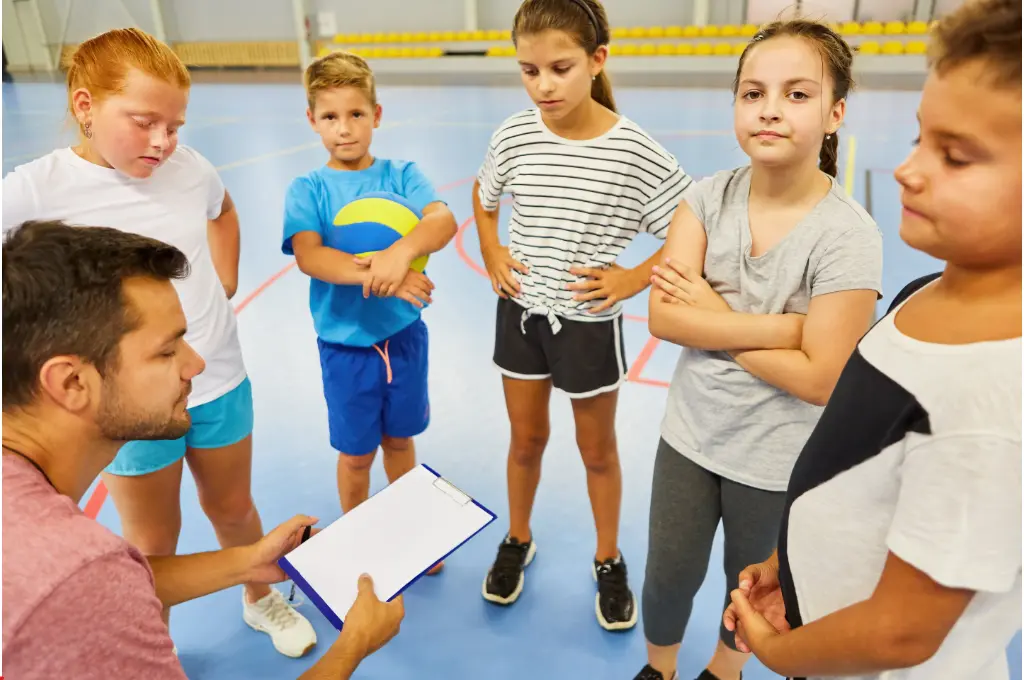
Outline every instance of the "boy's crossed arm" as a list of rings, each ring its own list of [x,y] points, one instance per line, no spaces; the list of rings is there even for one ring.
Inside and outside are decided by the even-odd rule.
[[[291,239],[291,244],[299,269],[312,278],[336,285],[363,286],[364,296],[368,296],[369,287],[373,280],[370,268],[357,263],[357,259],[353,255],[324,245],[318,231],[301,231],[294,234]],[[423,274],[413,271],[406,266],[399,283],[391,294],[420,308],[432,302],[430,295],[435,285]]]
[[[423,218],[417,226],[387,249],[365,258],[353,257],[353,262],[366,277],[362,281],[365,298],[371,293],[380,297],[397,296],[410,270],[411,263],[418,258],[434,253],[444,248],[457,233],[457,225],[454,216],[445,203],[436,201],[427,205],[423,211]]]

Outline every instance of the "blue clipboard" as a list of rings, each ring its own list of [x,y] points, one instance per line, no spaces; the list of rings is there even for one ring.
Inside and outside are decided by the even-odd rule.
[[[389,602],[400,595],[425,575],[437,563],[445,560],[453,554],[492,523],[497,517],[492,511],[454,485],[432,468],[424,464],[417,466],[433,477],[432,485],[435,490],[446,495],[457,505],[464,505],[472,504],[484,512],[485,517],[478,517],[473,523],[482,522],[479,526],[446,553],[430,562],[414,577],[387,598]],[[341,518],[288,555],[279,559],[278,564],[337,630],[342,630],[344,624],[342,618],[348,611],[337,612],[326,602],[327,598],[308,582],[312,577],[296,566],[294,558],[289,560],[295,553],[323,536],[337,524],[373,501],[378,495],[387,491],[387,487],[351,512]],[[321,572],[318,583],[323,589],[326,576]],[[394,485],[400,484],[403,479],[398,479]],[[422,471],[419,475],[423,477]]]

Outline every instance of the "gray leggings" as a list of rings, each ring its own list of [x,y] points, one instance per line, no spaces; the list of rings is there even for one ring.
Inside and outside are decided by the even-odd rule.
[[[724,563],[726,578],[726,607],[729,602],[729,593],[738,586],[738,575],[745,567],[766,560],[775,549],[786,493],[760,490],[725,479],[693,463],[662,440],[657,450],[650,512],[648,557],[642,597],[643,622],[647,640],[654,645],[669,646],[681,643],[691,613],[693,600],[706,575],[714,537],[720,520],[724,526]],[[721,640],[735,650],[734,635],[720,626]]]

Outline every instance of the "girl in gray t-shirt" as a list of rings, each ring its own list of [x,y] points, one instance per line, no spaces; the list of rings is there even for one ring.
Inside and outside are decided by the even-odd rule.
[[[751,165],[717,174],[692,187],[675,214],[665,248],[666,264],[655,269],[650,306],[650,333],[684,347],[670,387],[655,468],[650,515],[649,551],[642,609],[650,660],[637,680],[671,680],[695,594],[703,581],[718,523],[725,524],[726,603],[741,570],[768,557],[775,547],[790,471],[854,347],[872,321],[881,281],[881,236],[872,218],[835,183],[838,137],[851,84],[851,49],[825,25],[806,21],[775,22],[762,29],[743,53],[734,85],[736,136]],[[737,652],[732,633],[721,628],[721,641],[701,680],[737,678],[748,656]]]

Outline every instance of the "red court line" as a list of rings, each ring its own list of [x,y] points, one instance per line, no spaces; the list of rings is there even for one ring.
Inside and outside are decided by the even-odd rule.
[[[669,383],[642,377],[642,371],[650,359],[660,341],[656,338],[651,337],[631,366],[627,375],[627,380],[640,384],[664,388],[668,387]],[[466,230],[475,223],[475,216],[470,216],[459,227],[455,239],[455,249],[459,256],[467,266],[483,277],[489,278],[486,270],[471,257],[465,248],[464,237]],[[647,317],[628,314],[624,314],[624,319],[647,324]],[[502,205],[509,203],[511,199],[502,200]]]

